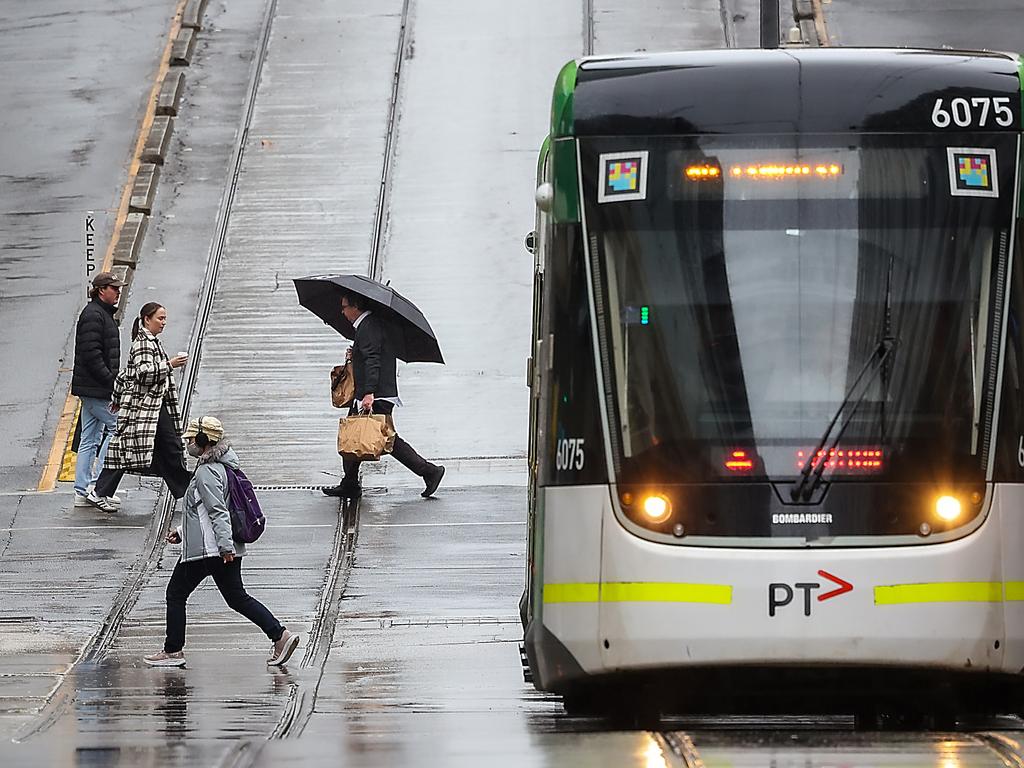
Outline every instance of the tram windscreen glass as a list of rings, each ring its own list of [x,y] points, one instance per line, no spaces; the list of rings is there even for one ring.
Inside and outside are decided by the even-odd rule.
[[[580,140],[587,234],[590,247],[614,428],[611,441],[622,481],[661,476],[696,482],[794,478],[849,392],[856,404],[828,465],[827,480],[976,480],[983,477],[994,393],[992,315],[1004,294],[1000,281],[1011,229],[1016,143],[1010,135],[958,135],[954,147],[945,135],[863,135],[823,136],[621,138]],[[896,339],[896,347],[878,367],[869,363],[884,339]],[[853,385],[864,367],[870,368],[859,388]]]

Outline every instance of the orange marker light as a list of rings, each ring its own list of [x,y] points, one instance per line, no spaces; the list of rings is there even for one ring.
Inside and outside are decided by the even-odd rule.
[[[816,164],[782,164],[767,163],[763,164],[752,164],[745,166],[732,166],[729,171],[729,175],[734,178],[746,178],[760,180],[773,180],[799,178],[817,178],[822,179],[835,178],[843,174],[843,169],[841,165],[820,163]],[[690,169],[686,169],[688,177]]]
[[[694,165],[686,168],[685,174],[688,179],[694,181],[699,181],[715,179],[719,178],[721,174],[721,170],[718,166],[708,165]]]

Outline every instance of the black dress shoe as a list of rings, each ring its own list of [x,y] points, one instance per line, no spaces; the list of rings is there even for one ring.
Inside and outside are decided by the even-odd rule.
[[[445,472],[445,467],[440,465],[434,465],[432,469],[427,472],[424,476],[424,480],[426,485],[425,489],[421,494],[422,497],[427,498],[432,496],[439,486]]]
[[[359,485],[342,483],[336,486],[321,489],[323,494],[330,497],[337,497],[351,499],[356,499],[361,497],[361,488]]]

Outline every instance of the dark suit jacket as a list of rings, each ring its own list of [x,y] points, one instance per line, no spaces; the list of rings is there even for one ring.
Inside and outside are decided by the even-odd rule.
[[[353,372],[355,381],[355,401],[361,400],[366,394],[371,393],[377,398],[384,397],[396,397],[398,393],[396,374],[396,358],[387,337],[383,321],[377,313],[372,313],[363,319],[356,331],[352,355]]]

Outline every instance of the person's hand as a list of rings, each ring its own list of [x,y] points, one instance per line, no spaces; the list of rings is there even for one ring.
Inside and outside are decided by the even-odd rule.
[[[372,412],[372,406],[374,401],[374,397],[372,393],[368,393],[362,398],[360,407],[362,411],[368,413]]]
[[[223,563],[228,564],[234,561],[235,557],[234,553],[227,552],[229,553],[222,553]]]
[[[186,363],[188,358],[186,354],[181,354],[169,359],[169,364],[172,369],[177,368],[183,367]]]
[[[177,530],[173,530],[168,533],[166,537],[166,541],[171,544],[181,544],[181,538]]]

